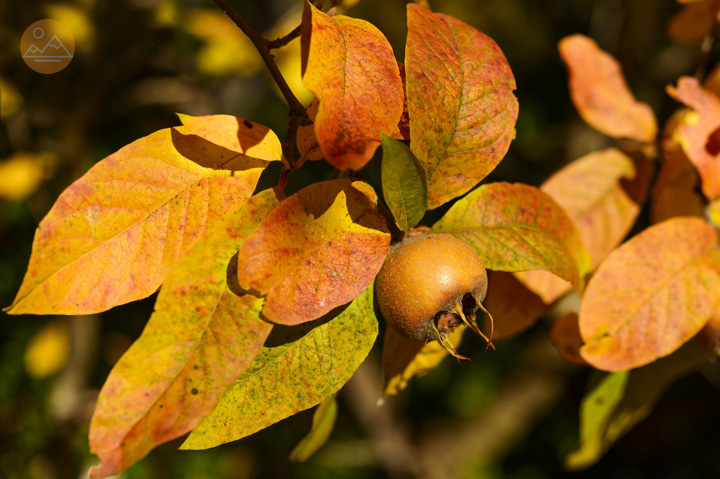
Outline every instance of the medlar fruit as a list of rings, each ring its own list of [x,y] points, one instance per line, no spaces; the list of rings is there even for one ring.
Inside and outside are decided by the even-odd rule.
[[[487,272],[479,256],[467,243],[453,236],[445,234],[425,234],[407,238],[392,247],[376,279],[376,294],[379,307],[388,324],[404,337],[412,341],[425,342],[436,340],[455,357],[468,359],[458,355],[453,346],[446,338],[457,326],[464,323],[488,342],[488,346],[492,346],[492,316],[490,337],[485,336],[479,329],[475,320],[475,311],[480,308],[489,315],[481,303],[487,294]]]

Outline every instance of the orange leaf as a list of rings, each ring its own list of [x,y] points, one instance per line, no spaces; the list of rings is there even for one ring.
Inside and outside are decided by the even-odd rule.
[[[410,138],[409,114],[408,107],[406,80],[406,73],[404,64],[398,61],[398,66],[403,88],[403,111],[397,126],[392,135],[392,138],[404,140],[409,140]]]
[[[717,13],[720,6],[720,1],[716,0],[708,0],[710,1],[686,2],[679,3],[688,3],[672,16],[668,22],[667,32],[669,37],[675,41],[692,44],[700,44],[706,36],[711,33],[717,22]]]
[[[574,104],[581,116],[590,126],[607,135],[617,138],[624,138],[649,143],[653,141],[657,133],[657,126],[654,114],[648,104],[637,102],[627,85],[619,64],[612,56],[600,49],[594,41],[582,35],[575,34],[562,39],[559,44],[560,53],[569,70],[569,82],[570,94]]]
[[[273,193],[269,189],[252,198],[215,189],[209,199],[212,216],[202,238],[192,250],[175,264],[162,287],[153,313],[141,336],[115,365],[100,393],[90,429],[90,449],[101,458],[101,464],[92,470],[90,477],[97,478],[116,475],[137,461],[157,445],[178,437],[195,428],[205,416],[211,413],[233,381],[245,370],[259,352],[272,327],[259,318],[262,300],[250,295],[238,296],[230,290],[226,282],[228,263],[246,237],[275,204]],[[236,182],[235,178],[225,177],[216,179],[226,183]]]
[[[581,350],[582,357],[596,368],[611,371],[626,370],[647,364],[676,350],[703,327],[717,306],[720,288],[720,253],[717,248],[717,236],[711,225],[698,218],[674,218],[648,228],[609,254],[591,280],[582,301],[580,315],[580,329],[585,345]]]
[[[580,349],[583,344],[582,338],[580,334],[578,319],[578,314],[574,312],[570,312],[557,319],[553,325],[551,332],[551,337],[561,357],[572,363],[584,366],[588,365],[580,354]]]
[[[630,230],[640,210],[639,205],[632,201],[620,185],[621,178],[635,178],[635,170],[632,160],[618,149],[609,149],[588,154],[564,167],[542,184],[541,190],[551,196],[566,212],[575,225],[594,265],[598,265],[606,255],[620,243]]]
[[[40,224],[36,233],[28,270],[15,300],[7,310],[11,314],[86,314],[99,312],[121,304],[146,297],[155,292],[175,262],[191,249],[203,232],[208,218],[208,200],[214,188],[221,188],[230,196],[251,195],[264,165],[280,158],[280,143],[274,133],[266,128],[234,117],[223,116],[194,118],[182,116],[189,126],[161,130],[136,141],[101,161],[60,195],[54,206]],[[197,136],[203,124],[214,130],[209,137],[224,144],[219,145]],[[237,180],[232,186],[212,177],[234,175]],[[221,140],[234,135],[235,142]]]
[[[513,138],[518,112],[518,104],[513,92],[516,87],[514,77],[502,52],[493,40],[465,23],[446,15],[433,13],[426,7],[411,3],[407,5],[408,27],[405,64],[407,75],[407,91],[412,151],[426,170],[429,190],[429,208],[433,209],[468,191],[491,172],[505,155]]]
[[[359,170],[371,159],[380,142],[380,133],[393,134],[403,111],[403,98],[402,83],[393,51],[387,40],[377,28],[366,21],[341,15],[330,17],[306,1],[303,17],[302,36],[302,68],[304,85],[321,101],[315,124],[315,134],[325,157],[332,165],[341,170],[350,169]]]
[[[654,224],[676,216],[689,216],[704,217],[703,200],[698,188],[700,182],[697,171],[685,154],[680,148],[668,148],[664,147],[662,163],[652,191],[652,197],[650,217]]]
[[[353,299],[368,286],[381,267],[389,247],[390,239],[383,216],[376,212],[369,198],[347,180],[332,180],[311,185],[285,200],[265,218],[240,249],[238,259],[238,276],[240,285],[245,289],[257,291],[266,296],[263,313],[270,321],[281,324],[292,325],[312,320]]]
[[[314,123],[315,122],[319,106],[318,98],[314,98],[307,109],[307,113],[311,123],[304,122],[298,127],[297,134],[297,147],[303,161],[316,161],[324,158],[323,153],[317,141]]]
[[[634,162],[627,156],[615,148],[602,151],[591,153],[569,164],[556,173],[541,186],[541,190],[551,196],[566,212],[579,232],[580,237],[592,260],[593,265],[598,265],[607,254],[620,243],[630,230],[641,209],[629,196],[621,185],[622,178],[635,178]],[[570,290],[570,284],[545,271],[537,270],[515,274],[522,283],[541,297],[546,304],[550,304]]]
[[[382,362],[383,374],[384,393],[390,395],[395,395],[405,389],[412,374],[405,374],[405,372],[414,359],[427,344],[420,342],[406,339],[395,331],[392,327],[388,326],[385,332],[383,344]]]
[[[667,90],[670,95],[690,108],[678,121],[674,131],[672,139],[680,144],[687,157],[696,167],[702,180],[702,190],[710,200],[720,197],[720,147],[716,140],[720,126],[720,99],[700,85],[697,79],[690,77],[680,77],[677,88],[668,85]]]
[[[494,320],[494,339],[508,339],[530,328],[549,308],[538,295],[526,288],[513,274],[500,271],[492,271],[489,275],[487,296],[484,302],[485,308],[492,313]],[[489,330],[489,321],[486,317],[483,331]],[[557,279],[558,278],[545,271],[539,271]],[[570,287],[568,282],[562,281],[566,288]]]
[[[553,303],[572,289],[572,285],[567,281],[545,270],[532,270],[523,272],[517,272],[513,274],[526,288],[541,299],[544,304],[549,305]]]

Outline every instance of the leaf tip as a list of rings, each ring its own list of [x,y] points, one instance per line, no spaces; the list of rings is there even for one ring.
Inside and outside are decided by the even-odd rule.
[[[176,112],[176,115],[180,120],[182,124],[185,124],[188,119],[192,118],[190,115],[182,113]]]

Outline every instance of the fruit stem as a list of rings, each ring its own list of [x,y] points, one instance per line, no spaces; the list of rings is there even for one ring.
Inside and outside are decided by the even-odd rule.
[[[494,332],[494,320],[492,316],[488,310],[483,306],[481,302],[476,299],[476,303],[479,308],[489,317],[490,323],[490,330],[489,339],[483,336],[488,342],[486,347],[486,351],[490,347],[495,350],[494,344],[492,343],[492,339]]]
[[[451,355],[459,360],[469,360],[469,358],[458,354],[452,343],[441,335],[436,326],[433,323],[431,326],[431,332],[435,340]]]

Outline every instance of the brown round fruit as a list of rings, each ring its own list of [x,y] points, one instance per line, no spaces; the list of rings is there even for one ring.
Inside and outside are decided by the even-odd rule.
[[[468,244],[453,236],[445,234],[428,234],[407,238],[391,249],[376,279],[376,292],[379,307],[387,322],[402,336],[412,341],[427,342],[436,339],[454,354],[454,349],[446,341],[447,335],[463,322],[491,343],[480,331],[475,321],[475,312],[484,300],[487,290],[487,273],[479,256]]]

